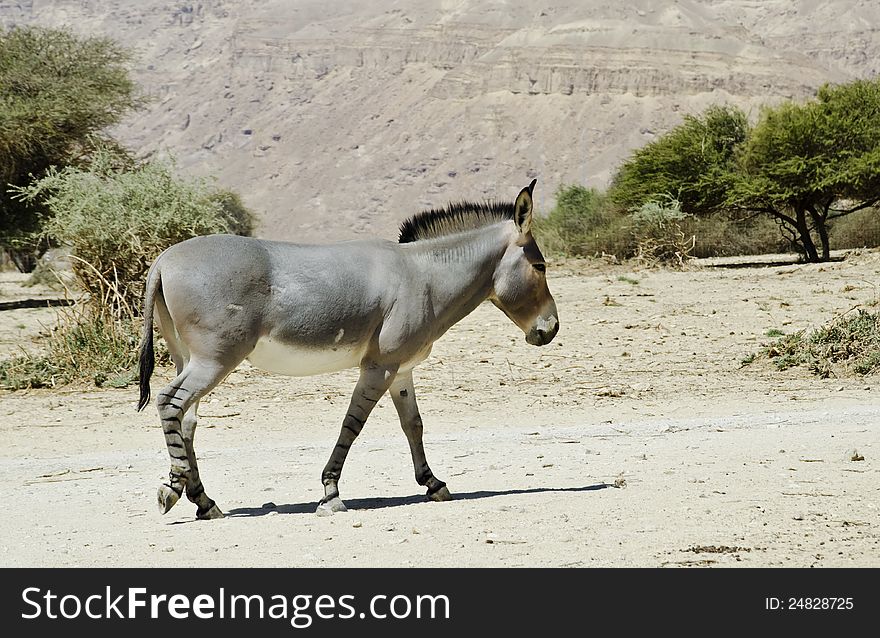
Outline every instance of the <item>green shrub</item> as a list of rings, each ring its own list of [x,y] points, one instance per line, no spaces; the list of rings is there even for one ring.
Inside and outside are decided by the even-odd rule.
[[[217,189],[207,180],[183,180],[174,176],[172,163],[151,162],[135,165],[126,155],[106,145],[96,148],[88,168],[50,169],[44,177],[17,191],[20,197],[38,200],[51,212],[44,224],[45,231],[56,241],[69,247],[74,281],[86,294],[73,308],[60,312],[43,354],[26,354],[0,363],[0,386],[11,389],[55,386],[77,381],[118,387],[136,380],[137,347],[141,333],[141,298],[148,267],[165,248],[196,235],[233,231],[244,233],[252,230],[254,219],[234,193]]]
[[[256,219],[252,211],[245,207],[239,195],[229,190],[219,190],[208,195],[208,201],[218,203],[222,218],[226,220],[227,232],[237,235],[252,236],[256,228]]]
[[[632,254],[634,248],[627,217],[610,205],[605,195],[594,189],[576,185],[561,185],[556,192],[557,204],[547,217],[536,217],[534,224],[536,235],[539,239],[542,247],[547,253],[565,256],[586,256],[613,255],[622,259]]]
[[[865,375],[880,371],[880,313],[858,309],[857,312],[845,313],[825,326],[810,332],[804,330],[782,337],[763,348],[756,358],[771,359],[777,369],[782,370],[803,365],[822,378],[850,372],[860,375]]]
[[[679,248],[671,253],[684,252],[685,244],[692,246],[687,253],[693,257],[713,257],[790,252],[791,244],[780,232],[778,225],[768,216],[753,216],[747,219],[735,219],[723,213],[708,214],[703,216],[685,215],[679,204],[673,223],[660,228],[660,224],[649,222],[653,210],[675,205],[676,199],[669,196],[661,197],[648,202],[648,208],[637,216],[627,214],[611,202],[607,195],[596,190],[575,185],[563,185],[557,191],[557,204],[548,216],[535,218],[535,231],[543,250],[552,255],[571,256],[586,256],[613,255],[622,260],[639,255],[639,240],[663,238]],[[647,245],[643,245],[641,254],[646,255]],[[842,224],[847,217],[836,223]]]
[[[103,145],[95,150],[88,168],[67,167],[60,170],[50,169],[44,177],[19,190],[19,197],[40,201],[50,212],[44,223],[44,230],[54,241],[70,247],[72,267],[78,283],[89,295],[90,302],[118,317],[138,315],[146,273],[153,260],[167,247],[194,236],[229,231],[249,232],[253,224],[252,218],[235,194],[219,190],[206,180],[183,180],[173,174],[173,164],[154,161],[133,165],[115,149]]]

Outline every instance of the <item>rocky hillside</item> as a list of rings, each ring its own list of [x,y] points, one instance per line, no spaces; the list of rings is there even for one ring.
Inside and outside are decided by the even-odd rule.
[[[625,3],[591,0],[549,3],[532,0],[218,0],[199,2],[156,0],[0,0],[0,24],[65,25],[80,33],[109,35],[137,49],[136,78],[153,99],[149,108],[133,116],[115,133],[140,154],[171,152],[186,172],[215,175],[261,215],[263,237],[323,241],[371,233],[393,238],[400,219],[422,208],[460,199],[510,198],[534,176],[538,179],[537,202],[545,209],[552,205],[554,189],[563,181],[603,185],[625,155],[690,114],[718,102],[735,103],[756,113],[760,104],[811,95],[820,84],[876,75],[880,70],[880,4],[873,0],[637,0]]]

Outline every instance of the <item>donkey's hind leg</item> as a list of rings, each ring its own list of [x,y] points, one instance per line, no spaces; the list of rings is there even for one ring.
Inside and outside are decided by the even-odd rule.
[[[189,476],[186,482],[186,494],[188,499],[197,506],[197,518],[206,520],[210,519],[223,518],[224,514],[216,505],[214,501],[207,496],[200,478],[196,454],[193,443],[195,431],[197,425],[199,401],[197,399],[187,411],[183,419],[182,426],[183,439],[186,453],[190,464]]]
[[[434,501],[447,501],[453,499],[444,482],[434,476],[427,462],[423,444],[423,426],[416,400],[411,371],[400,374],[396,377],[389,391],[398,414],[401,426],[407,438],[411,452],[416,480],[418,484],[427,488],[427,497]]]
[[[185,490],[189,499],[198,505],[197,517],[202,518],[220,518],[222,513],[205,493],[199,475],[193,444],[196,418],[197,401],[219,383],[235,366],[225,366],[215,363],[206,363],[194,358],[189,361],[177,377],[157,395],[157,405],[171,462],[169,481],[160,486],[157,495],[160,513],[167,513],[179,499]]]

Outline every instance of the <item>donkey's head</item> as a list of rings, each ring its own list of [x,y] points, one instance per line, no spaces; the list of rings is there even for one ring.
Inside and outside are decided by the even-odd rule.
[[[545,260],[530,231],[533,214],[533,204],[532,193],[536,180],[520,192],[515,202],[514,215],[515,232],[512,232],[508,246],[494,273],[494,288],[490,300],[510,318],[526,335],[526,341],[530,344],[539,346],[548,344],[558,332],[559,324],[556,305],[547,285]]]

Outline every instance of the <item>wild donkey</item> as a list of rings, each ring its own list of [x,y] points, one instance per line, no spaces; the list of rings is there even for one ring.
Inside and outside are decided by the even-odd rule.
[[[140,350],[140,411],[149,401],[154,359],[152,322],[155,314],[177,370],[177,377],[159,393],[157,403],[171,462],[169,482],[159,486],[159,510],[165,514],[184,493],[198,507],[197,517],[205,520],[224,516],[203,489],[193,445],[199,400],[245,359],[267,371],[296,376],[314,375],[357,366],[361,370],[338,440],[321,477],[325,493],[318,506],[319,515],[345,510],[337,489],[346,455],[377,401],[389,389],[409,444],[417,481],[436,502],[452,498],[444,483],[435,477],[427,464],[422,439],[423,427],[414,392],[412,369],[429,355],[434,341],[488,298],[525,332],[527,343],[540,346],[551,342],[559,329],[557,310],[545,278],[546,263],[530,231],[533,213],[532,182],[512,203],[457,204],[415,215],[402,224],[398,243],[381,240],[362,240],[326,245],[295,244],[224,235],[197,237],[171,247],[158,257],[147,278],[144,309],[145,327]]]

